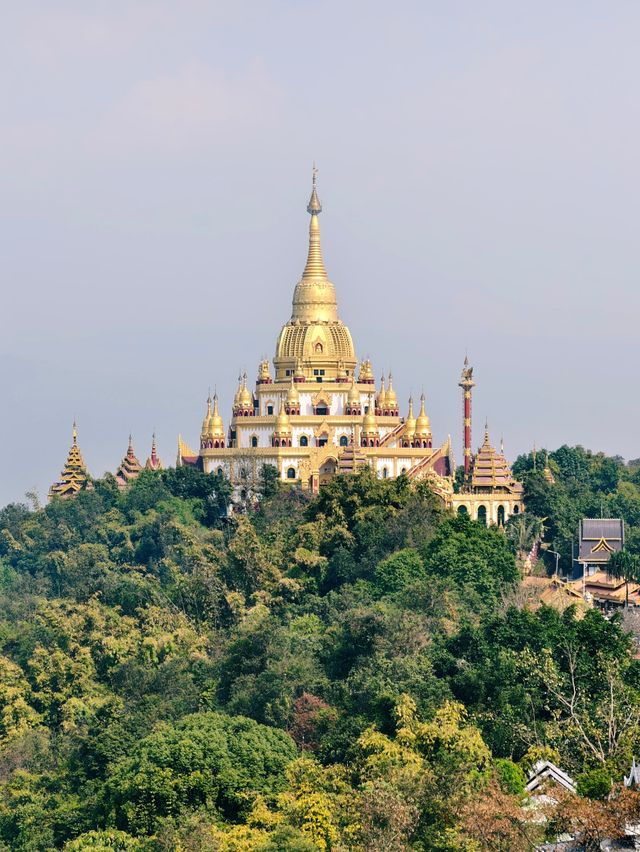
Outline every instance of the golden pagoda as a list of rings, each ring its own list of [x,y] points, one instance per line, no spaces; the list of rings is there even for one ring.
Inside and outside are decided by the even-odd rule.
[[[74,420],[72,434],[72,444],[68,454],[65,466],[61,473],[61,479],[50,486],[49,493],[49,500],[55,497],[66,498],[72,497],[88,485],[88,476],[83,457],[77,442],[77,428]]]
[[[391,373],[377,389],[370,357],[359,362],[349,329],[339,316],[336,290],[327,273],[321,246],[319,217],[323,209],[317,191],[317,174],[314,167],[308,213],[310,217],[307,256],[302,275],[294,287],[291,314],[278,335],[272,367],[264,357],[259,363],[254,390],[248,387],[246,371],[239,376],[226,434],[217,411],[217,397],[208,401],[197,453],[179,437],[177,465],[195,465],[204,472],[222,473],[231,480],[235,496],[241,496],[259,484],[263,465],[275,466],[282,481],[314,493],[338,473],[349,473],[366,464],[381,478],[395,478],[403,474],[413,481],[426,480],[448,505],[452,506],[454,462],[450,438],[434,446],[431,425],[422,394],[419,415],[415,417],[411,399],[407,419],[401,416]]]
[[[116,472],[115,478],[119,488],[124,488],[137,478],[142,470],[142,466],[135,454],[132,442],[132,436],[129,434],[129,438],[127,451]]]

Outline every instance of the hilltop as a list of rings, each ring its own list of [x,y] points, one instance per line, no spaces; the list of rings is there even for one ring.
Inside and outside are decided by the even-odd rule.
[[[525,776],[538,757],[550,758],[578,780],[578,793],[598,801],[640,751],[640,667],[619,616],[606,619],[596,610],[528,608],[520,604],[521,558],[543,527],[546,541],[566,562],[579,518],[602,512],[627,520],[627,548],[640,551],[640,475],[636,465],[564,446],[549,456],[550,479],[533,456],[519,458],[513,468],[525,484],[526,514],[511,519],[505,530],[448,514],[425,484],[376,479],[369,471],[334,478],[314,499],[265,475],[258,503],[229,515],[229,483],[191,468],[143,473],[124,491],[108,476],[76,496],[33,510],[15,503],[0,511],[0,680],[0,849],[245,850],[428,850],[527,849],[542,839],[545,827],[522,811]],[[580,796],[569,809],[560,802],[551,827],[574,827]],[[623,818],[615,802],[601,806],[609,829]],[[624,798],[627,816],[638,803]]]

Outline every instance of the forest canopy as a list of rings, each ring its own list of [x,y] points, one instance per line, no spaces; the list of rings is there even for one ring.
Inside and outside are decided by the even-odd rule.
[[[525,849],[544,837],[545,826],[527,819],[522,797],[527,773],[539,757],[551,759],[578,780],[578,799],[603,801],[640,751],[640,670],[633,641],[617,615],[523,606],[518,591],[522,576],[520,554],[541,532],[566,563],[579,518],[604,512],[626,519],[628,551],[640,553],[640,468],[578,448],[562,447],[547,458],[553,482],[544,473],[540,455],[519,457],[514,469],[524,480],[527,513],[503,530],[449,515],[427,486],[376,478],[369,472],[335,478],[312,500],[300,491],[282,488],[265,472],[262,497],[244,513],[229,513],[230,483],[188,468],[144,473],[124,491],[108,476],[71,500],[56,500],[40,510],[13,503],[0,512],[0,850],[300,850],[444,850]],[[561,824],[561,807],[550,831]]]

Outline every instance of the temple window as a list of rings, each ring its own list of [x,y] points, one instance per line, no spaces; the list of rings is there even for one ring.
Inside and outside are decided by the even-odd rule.
[[[499,526],[504,526],[505,520],[505,509],[503,505],[499,505],[497,512],[497,522]]]
[[[323,405],[316,407],[315,414],[318,415],[326,416],[329,414],[329,410],[326,405]]]
[[[478,521],[486,526],[487,522],[487,511],[486,506],[482,505],[478,507],[477,516]]]
[[[258,440],[257,436],[252,436],[251,439],[251,447],[255,448],[258,447]]]
[[[323,352],[323,348],[321,343],[316,343],[315,348],[315,352],[317,353],[321,353]]]
[[[328,441],[328,437],[325,435],[321,435],[317,440],[317,445],[318,447],[322,447],[326,446]]]
[[[518,514],[520,510],[519,507],[520,506],[515,505],[513,508],[513,514]]]
[[[384,479],[388,478],[388,471],[387,467],[384,467],[382,471],[382,476]]]
[[[287,469],[287,474],[286,474],[288,479],[295,479],[296,477],[296,473],[295,468],[291,467]]]
[[[274,407],[271,403],[270,405],[267,405],[267,415],[273,415],[274,411]]]
[[[466,506],[462,505],[460,506],[459,506],[457,511],[459,515],[463,516],[462,515],[466,516],[468,513]]]
[[[308,436],[304,435],[300,437],[300,446],[303,447],[307,447],[308,445]]]
[[[344,447],[348,446],[348,437],[345,435],[341,435],[339,441],[339,445]]]

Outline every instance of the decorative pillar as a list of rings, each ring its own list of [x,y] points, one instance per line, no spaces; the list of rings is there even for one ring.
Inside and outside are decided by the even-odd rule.
[[[473,371],[473,367],[469,366],[468,358],[465,356],[464,364],[461,377],[459,384],[463,391],[463,447],[464,469],[465,480],[470,475],[471,459],[472,423],[471,418],[471,392],[475,384],[472,377]]]

